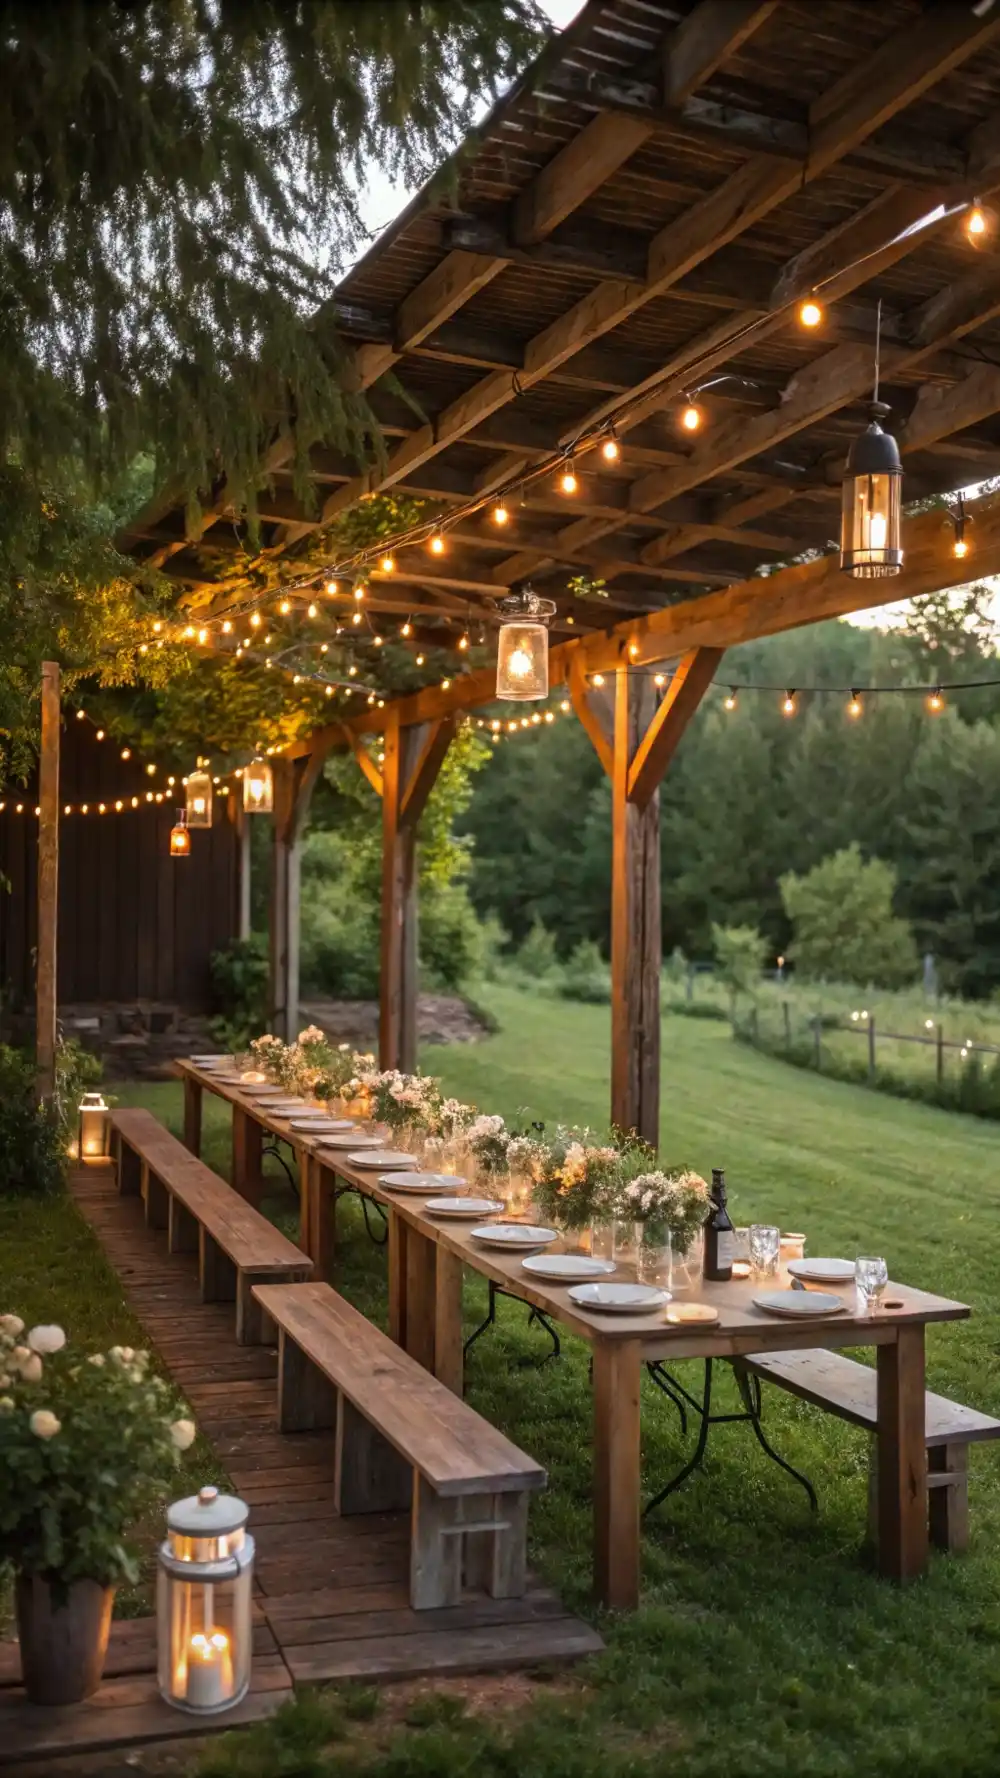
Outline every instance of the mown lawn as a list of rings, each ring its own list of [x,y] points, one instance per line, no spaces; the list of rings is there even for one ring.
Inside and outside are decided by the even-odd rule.
[[[424,1728],[397,1728],[387,1707],[384,1732],[301,1713],[291,1722],[218,1744],[204,1773],[368,1773],[379,1778],[475,1773],[477,1778],[637,1778],[807,1774],[809,1778],[932,1778],[996,1773],[1000,1746],[1000,1448],[975,1448],[972,1461],[972,1550],[965,1559],[934,1558],[927,1578],[903,1593],[873,1577],[860,1558],[867,1453],[864,1438],[813,1410],[775,1394],[767,1405],[772,1439],[818,1486],[821,1512],[814,1519],[800,1489],[765,1459],[743,1427],[715,1429],[707,1467],[649,1523],[644,1541],[644,1603],[636,1615],[601,1619],[609,1651],[568,1683],[539,1688],[531,1704],[493,1718],[447,1704],[423,1709]],[[885,1251],[894,1275],[970,1301],[974,1320],[928,1336],[930,1384],[1000,1415],[1000,1254],[998,1136],[991,1125],[815,1078],[735,1045],[722,1025],[676,1017],[665,1021],[663,1154],[701,1169],[724,1165],[739,1221],[764,1216],[807,1231],[812,1252]],[[550,1488],[533,1508],[534,1564],[577,1610],[587,1611],[590,1568],[590,1448],[586,1352],[567,1339],[562,1362],[539,1369],[528,1361],[546,1349],[517,1304],[504,1303],[499,1331],[480,1340],[470,1362],[469,1399],[549,1467]],[[607,1011],[490,988],[502,1031],[478,1046],[427,1050],[423,1064],[457,1092],[493,1110],[601,1124],[607,1104]],[[382,1313],[385,1253],[368,1241],[356,1210],[345,1210],[339,1285],[369,1313]],[[674,1410],[651,1390],[644,1406],[644,1480],[650,1492],[682,1462],[684,1446]],[[142,1086],[121,1096],[146,1103],[178,1127],[179,1088]],[[206,1124],[206,1157],[226,1168],[225,1117],[212,1113]],[[465,1303],[470,1328],[484,1294],[472,1284]],[[290,1212],[291,1195],[278,1185],[271,1208]]]

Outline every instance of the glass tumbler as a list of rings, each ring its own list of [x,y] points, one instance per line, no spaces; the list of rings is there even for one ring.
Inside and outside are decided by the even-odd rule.
[[[761,1279],[776,1275],[779,1267],[781,1239],[779,1228],[775,1226],[754,1224],[749,1228],[749,1249],[751,1270],[754,1278]]]
[[[858,1307],[863,1313],[872,1314],[878,1311],[888,1282],[888,1268],[884,1258],[873,1256],[859,1256],[855,1263],[855,1279],[858,1301]]]

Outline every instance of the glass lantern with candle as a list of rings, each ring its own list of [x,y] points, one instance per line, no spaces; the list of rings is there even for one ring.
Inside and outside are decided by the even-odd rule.
[[[178,810],[176,823],[170,831],[169,850],[171,857],[189,857],[191,850],[191,842],[187,823],[185,810]]]
[[[95,1159],[107,1156],[109,1149],[110,1123],[109,1109],[100,1092],[84,1092],[78,1108],[78,1155],[80,1159]]]
[[[169,1506],[167,1516],[168,1536],[159,1550],[157,1594],[158,1685],[167,1703],[194,1714],[214,1714],[232,1707],[247,1693],[250,1677],[252,1637],[251,1607],[254,1543],[245,1528],[249,1510],[245,1502],[207,1485],[198,1494]]]
[[[258,758],[243,770],[243,806],[248,813],[271,813],[273,809],[273,772],[269,763],[265,760]]]
[[[899,574],[904,560],[901,539],[901,501],[902,467],[896,439],[884,432],[880,423],[889,411],[886,404],[876,401],[870,405],[871,421],[866,430],[854,441],[846,462],[842,488],[841,567],[856,578],[881,578]]]
[[[197,771],[189,775],[186,785],[186,810],[187,826],[191,828],[208,828],[212,827],[213,801],[213,788],[210,774],[203,771]]]
[[[523,592],[499,601],[502,618],[498,641],[496,696],[506,701],[530,701],[547,698],[549,688],[548,652],[549,644],[547,624],[557,609],[553,601],[541,599],[527,587]]]

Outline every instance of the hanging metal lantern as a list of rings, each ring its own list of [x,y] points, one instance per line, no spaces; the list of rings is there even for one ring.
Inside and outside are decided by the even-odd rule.
[[[498,602],[502,617],[498,641],[496,696],[504,701],[531,701],[547,698],[549,689],[548,652],[549,645],[548,623],[556,610],[555,602],[537,597],[530,588]]]
[[[159,1550],[157,1602],[158,1683],[162,1697],[174,1707],[193,1713],[210,1715],[231,1708],[246,1694],[250,1679],[252,1644],[252,1587],[254,1540],[245,1530],[249,1509],[241,1499],[219,1494],[215,1487],[206,1486],[195,1496],[172,1504],[167,1511],[168,1537]]]
[[[243,806],[246,811],[252,813],[271,813],[273,809],[273,774],[271,766],[265,759],[257,758],[243,770]]]
[[[899,574],[902,565],[901,518],[902,465],[896,440],[884,431],[880,423],[889,410],[885,403],[872,401],[869,426],[852,444],[845,468],[843,483],[840,568],[858,578],[880,578]]]
[[[178,810],[176,822],[170,833],[169,849],[171,857],[189,857],[191,849],[190,834],[188,830],[185,810]]]
[[[213,807],[213,786],[210,774],[203,771],[197,771],[189,775],[186,784],[186,820],[188,828],[208,828],[212,827]]]

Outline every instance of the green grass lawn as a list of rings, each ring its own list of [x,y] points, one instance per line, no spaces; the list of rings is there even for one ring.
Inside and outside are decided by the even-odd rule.
[[[304,1720],[225,1741],[210,1755],[205,1774],[369,1772],[382,1778],[474,1772],[477,1778],[637,1778],[807,1774],[809,1778],[932,1778],[996,1773],[1000,1746],[1000,1449],[973,1448],[971,1492],[973,1543],[967,1558],[934,1557],[927,1578],[903,1592],[872,1576],[858,1553],[864,1523],[867,1451],[864,1437],[803,1404],[772,1393],[766,1412],[774,1443],[818,1486],[821,1512],[813,1518],[801,1490],[765,1459],[743,1427],[715,1429],[706,1467],[645,1528],[643,1606],[635,1615],[601,1618],[609,1651],[568,1684],[540,1689],[531,1703],[494,1720],[456,1709],[424,1712],[430,1727],[398,1729],[355,1746]],[[971,1302],[973,1321],[929,1333],[930,1385],[1000,1415],[1000,1255],[998,1137],[991,1125],[816,1078],[736,1045],[722,1024],[669,1017],[664,1026],[662,1153],[701,1170],[724,1165],[738,1221],[764,1217],[807,1231],[811,1252],[885,1251],[894,1276]],[[590,1409],[585,1348],[567,1339],[562,1362],[537,1368],[545,1337],[527,1331],[524,1309],[507,1301],[497,1331],[481,1339],[470,1360],[469,1399],[550,1469],[550,1488],[532,1507],[532,1557],[537,1568],[578,1611],[590,1610]],[[601,1125],[607,1117],[608,1012],[491,987],[500,1033],[478,1045],[428,1049],[422,1061],[448,1088],[492,1110]],[[366,1312],[382,1316],[385,1252],[368,1241],[356,1208],[342,1206],[339,1284]],[[650,1493],[681,1464],[685,1447],[674,1410],[650,1388],[644,1403],[644,1482]],[[180,1088],[142,1085],[121,1093],[180,1126]],[[223,1171],[228,1164],[226,1113],[206,1107],[206,1157]],[[291,1215],[294,1199],[278,1178],[269,1205],[277,1216]],[[469,1327],[484,1303],[483,1289],[471,1281],[465,1301]],[[112,1280],[98,1286],[121,1304]]]

